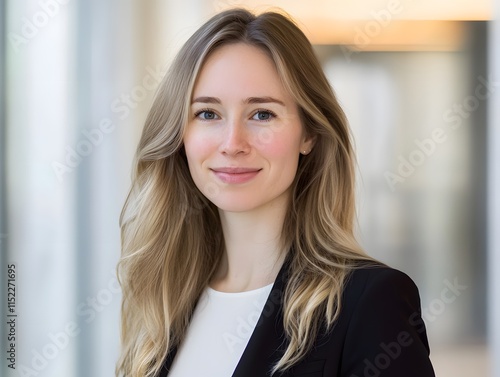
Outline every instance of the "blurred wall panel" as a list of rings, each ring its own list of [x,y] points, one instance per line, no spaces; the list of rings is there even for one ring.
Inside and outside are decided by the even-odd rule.
[[[75,106],[71,83],[75,80],[71,50],[74,45],[75,3],[64,6],[57,4],[48,12],[41,9],[38,1],[6,1],[7,30],[6,57],[6,141],[7,219],[9,230],[7,263],[16,265],[16,370],[7,369],[7,377],[31,370],[41,375],[52,376],[76,375],[77,344],[73,337],[77,335],[75,310],[76,302],[76,281],[74,277],[77,271],[75,206],[75,183],[74,179],[59,180],[52,167],[54,161],[65,161],[66,145],[73,145],[76,135]]]
[[[64,178],[75,180],[75,209],[73,216],[76,222],[76,247],[75,254],[77,259],[76,280],[76,304],[72,309],[81,332],[75,340],[78,346],[75,376],[113,376],[119,347],[119,312],[121,293],[115,273],[115,268],[120,252],[118,217],[130,183],[130,168],[139,126],[136,108],[150,97],[159,79],[154,74],[154,68],[139,66],[136,34],[138,30],[134,2],[107,1],[103,2],[93,0],[76,2],[76,18],[72,55],[74,59],[70,68],[76,73],[74,83],[71,87],[74,101],[76,138],[74,148],[80,147],[80,161],[70,177]],[[88,152],[83,152],[84,145],[88,146]],[[147,74],[149,80],[141,81]]]
[[[489,90],[485,64],[486,50],[486,23],[473,22],[462,25],[469,38],[460,50],[437,52],[416,51],[410,52],[364,52],[317,45],[318,52],[352,126],[359,164],[358,196],[359,200],[358,210],[360,239],[368,253],[406,272],[416,281],[421,293],[424,319],[428,328],[432,350],[439,356],[441,348],[447,350],[460,344],[485,345],[486,329],[486,299],[484,294],[486,287],[486,194],[486,96]],[[454,293],[443,301],[442,292],[446,289]],[[462,370],[460,375],[467,376],[468,370]],[[447,359],[450,365],[456,361]]]
[[[488,336],[490,342],[493,377],[500,377],[500,273],[500,158],[500,92],[499,88],[500,84],[500,0],[495,0],[495,20],[489,24],[488,32],[489,38],[488,43],[489,55],[488,63],[489,77],[496,82],[496,90],[491,93],[491,97],[488,116],[488,232],[488,270],[489,276],[488,283],[488,323],[489,327]]]

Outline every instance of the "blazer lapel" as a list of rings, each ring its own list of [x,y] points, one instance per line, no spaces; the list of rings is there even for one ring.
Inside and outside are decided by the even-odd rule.
[[[288,256],[279,272],[259,319],[232,377],[259,377],[270,376],[270,371],[275,362],[279,360],[284,353],[285,343],[282,306],[289,262]]]

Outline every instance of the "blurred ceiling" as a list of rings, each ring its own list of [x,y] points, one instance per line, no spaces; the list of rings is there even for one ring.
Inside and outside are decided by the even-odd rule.
[[[491,20],[493,12],[492,0],[370,0],[279,0],[275,1],[251,0],[246,1],[232,0],[221,0],[217,2],[219,9],[241,6],[259,12],[279,8],[291,15],[314,44],[336,44],[348,46],[355,50],[411,50],[450,51],[460,49],[466,37],[464,25],[464,21],[482,21]]]

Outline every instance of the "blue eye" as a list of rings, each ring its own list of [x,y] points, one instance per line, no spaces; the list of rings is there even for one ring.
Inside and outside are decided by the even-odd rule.
[[[217,115],[214,111],[208,110],[201,110],[195,113],[195,117],[199,118],[202,120],[214,120],[219,119]]]
[[[259,110],[253,115],[252,119],[254,120],[263,121],[269,121],[276,116],[274,113],[268,110]]]

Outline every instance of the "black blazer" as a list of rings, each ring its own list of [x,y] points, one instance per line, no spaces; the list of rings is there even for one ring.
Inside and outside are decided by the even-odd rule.
[[[316,340],[314,346],[308,355],[290,369],[274,376],[287,377],[297,376],[312,377],[435,377],[429,357],[429,347],[425,327],[421,317],[419,296],[417,288],[411,279],[400,271],[379,265],[374,267],[362,267],[351,274],[344,290],[340,315],[333,328],[329,333],[322,331]],[[284,333],[282,317],[282,301],[283,291],[287,277],[288,263],[285,263],[279,273],[255,328],[232,377],[261,377],[270,376],[270,369],[283,354],[285,349]],[[166,377],[175,356],[176,350],[172,350],[166,358],[159,377]],[[188,376],[192,377],[214,377],[212,376]]]

